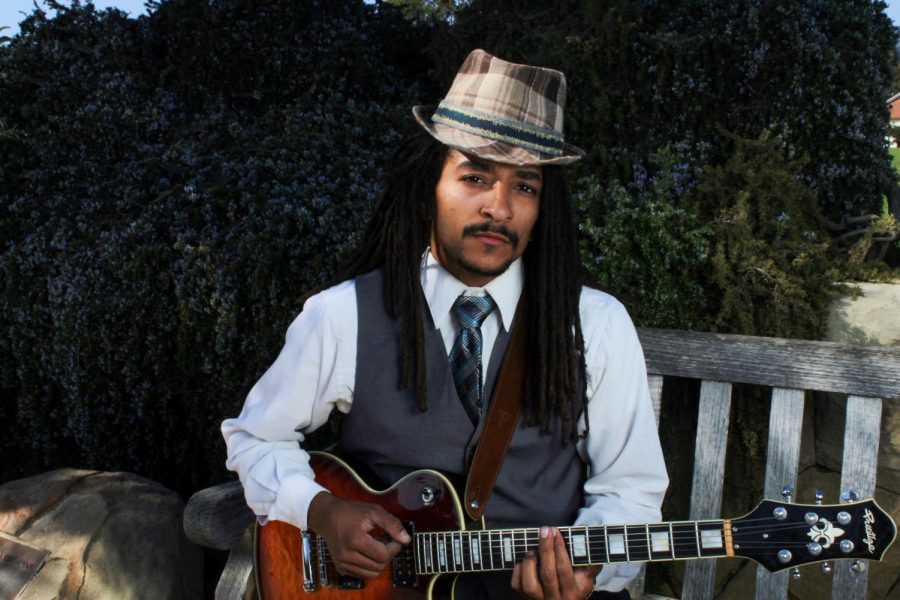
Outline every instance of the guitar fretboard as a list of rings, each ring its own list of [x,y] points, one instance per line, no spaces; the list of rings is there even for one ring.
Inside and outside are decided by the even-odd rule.
[[[582,566],[622,562],[670,560],[732,556],[731,521],[713,520],[651,524],[606,526],[576,526],[559,528],[573,566]],[[540,530],[536,528],[476,531],[455,531],[415,533],[415,571],[421,575],[432,574],[510,570],[530,552],[537,551]]]

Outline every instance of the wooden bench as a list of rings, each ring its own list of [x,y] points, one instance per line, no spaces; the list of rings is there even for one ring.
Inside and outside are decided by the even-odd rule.
[[[863,499],[874,495],[883,401],[897,402],[900,397],[900,349],[846,344],[653,329],[638,329],[647,362],[652,399],[658,420],[665,377],[700,379],[698,417],[689,520],[719,519],[722,502],[724,471],[733,384],[754,384],[772,388],[764,490],[759,490],[760,497],[781,499],[784,486],[796,487],[806,391],[830,392],[847,395],[841,483],[841,491],[855,490]],[[201,545],[231,552],[215,593],[218,600],[252,597],[252,516],[244,504],[240,483],[232,482],[197,492],[188,502],[183,523],[190,539]],[[687,561],[680,599],[713,598],[717,560]],[[869,572],[854,572],[849,561],[839,561],[834,567],[832,600],[865,599]],[[786,570],[773,575],[759,566],[756,577],[755,599],[787,599],[788,575]],[[643,573],[631,587],[632,597],[641,598],[644,586]],[[665,519],[681,520],[686,515],[663,515]],[[660,598],[649,593],[644,598]]]

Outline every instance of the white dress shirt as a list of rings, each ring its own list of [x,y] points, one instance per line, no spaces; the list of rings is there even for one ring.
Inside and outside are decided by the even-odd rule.
[[[314,496],[324,489],[315,482],[307,453],[297,447],[306,434],[323,425],[334,408],[346,413],[352,408],[356,363],[357,337],[357,310],[355,286],[351,279],[309,298],[300,314],[289,327],[282,352],[249,393],[239,418],[225,420],[221,426],[228,453],[226,466],[240,475],[249,507],[261,518],[285,521],[305,530],[307,526],[307,510]],[[648,390],[644,359],[634,327],[624,307],[611,296],[591,288],[583,288],[579,306],[586,360],[589,431],[576,448],[590,468],[584,486],[585,502],[577,517],[575,525],[656,522],[661,518],[660,507],[668,482]],[[451,309],[459,294],[479,295],[490,294],[497,305],[482,325],[484,365],[489,363],[493,346],[501,327],[509,331],[523,285],[523,266],[520,259],[483,288],[470,288],[455,278],[426,251],[421,272],[422,288],[435,325],[441,331],[448,355],[458,331]],[[597,589],[619,590],[637,574],[637,565],[604,566],[597,580]],[[578,430],[585,431],[583,415]]]

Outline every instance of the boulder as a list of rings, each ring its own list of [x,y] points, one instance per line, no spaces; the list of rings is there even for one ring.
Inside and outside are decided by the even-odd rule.
[[[900,347],[900,283],[859,283],[851,285],[858,288],[858,292],[844,297],[834,303],[828,315],[828,340],[833,341],[894,347]]]
[[[0,530],[28,544],[52,552],[44,566],[16,600],[75,599],[194,599],[202,596],[202,554],[199,548],[189,543],[182,530],[181,522],[184,503],[177,494],[159,484],[129,473],[62,469],[0,485]]]

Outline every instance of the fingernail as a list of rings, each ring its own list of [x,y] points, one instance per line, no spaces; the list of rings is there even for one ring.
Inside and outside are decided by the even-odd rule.
[[[409,543],[411,542],[411,538],[409,534],[404,530],[403,530],[400,535],[400,539],[401,543]]]
[[[541,528],[540,533],[540,537],[542,538],[546,538],[550,536],[551,530],[549,527],[545,526]]]

